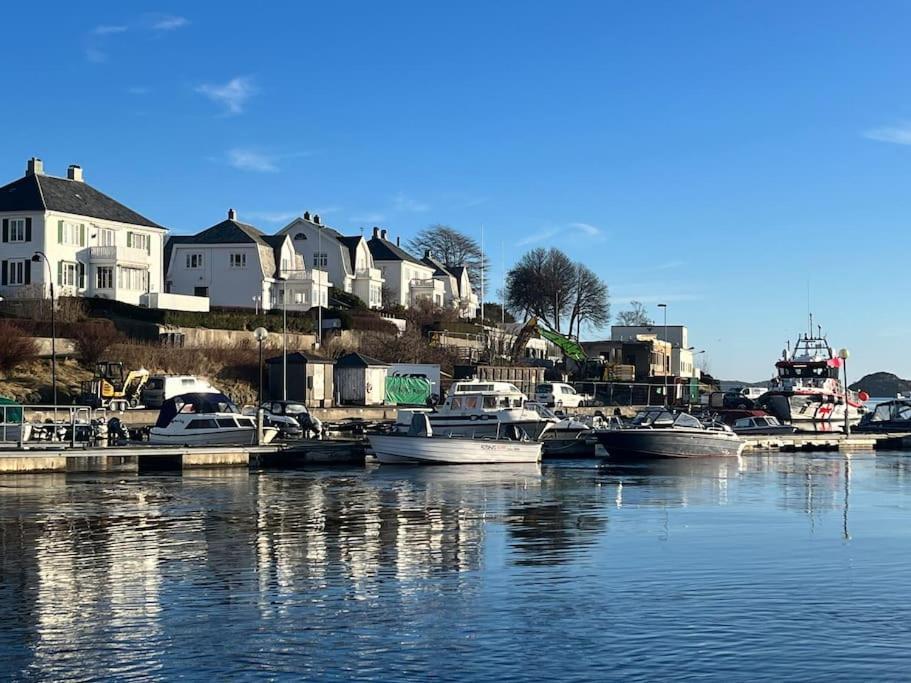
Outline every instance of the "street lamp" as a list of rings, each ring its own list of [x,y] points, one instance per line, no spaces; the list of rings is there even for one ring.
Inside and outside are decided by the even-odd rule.
[[[253,332],[255,340],[258,342],[259,348],[259,375],[258,398],[258,406],[261,407],[263,400],[263,343],[268,337],[268,331],[263,327],[257,327]]]
[[[283,369],[282,392],[282,399],[286,401],[288,397],[287,394],[287,299],[288,295],[287,286],[287,276],[281,278],[282,282],[282,300],[283,322],[282,347],[283,353]]]
[[[255,311],[255,315],[258,316],[259,314],[259,304],[261,300],[262,296],[253,296],[252,299],[253,304],[254,302]]]
[[[55,308],[55,295],[52,269],[49,261],[46,255],[43,251],[36,251],[32,257],[32,262],[44,262],[47,268],[48,274],[48,280],[50,287],[51,311],[51,329],[52,355],[51,359],[52,363],[52,390],[53,404],[56,408],[57,402],[57,387],[56,364],[56,331]]]
[[[850,401],[850,391],[848,386],[847,367],[847,360],[850,354],[849,350],[846,348],[841,348],[838,353],[838,357],[842,360],[844,379],[844,393],[845,397],[844,412],[844,432],[846,437],[850,436],[849,413]]]
[[[668,393],[667,378],[670,368],[670,363],[669,356],[665,355],[664,382],[664,393],[665,407],[668,407],[669,403]],[[662,303],[657,306],[663,310],[664,318],[664,340],[667,344],[667,304]]]

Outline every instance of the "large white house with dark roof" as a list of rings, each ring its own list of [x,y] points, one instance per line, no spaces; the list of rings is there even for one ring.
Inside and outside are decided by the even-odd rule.
[[[291,238],[294,249],[307,267],[327,271],[329,278],[336,288],[356,295],[370,308],[382,307],[382,289],[384,281],[380,270],[376,267],[366,241],[361,235],[347,236],[328,226],[322,224],[319,216],[305,212],[303,216],[295,219],[279,231],[278,235],[287,235]]]
[[[435,258],[431,252],[427,249],[421,261],[434,269],[434,279],[438,280],[443,284],[444,292],[444,307],[457,309],[462,318],[473,318],[478,314],[479,300],[472,288],[467,267],[463,266],[447,266],[441,261]]]
[[[372,237],[367,243],[375,264],[380,270],[385,280],[385,286],[389,304],[412,307],[420,300],[427,300],[440,307],[445,306],[445,285],[434,277],[435,268],[421,261],[402,249],[400,245],[387,239],[387,230],[374,227]]]
[[[266,235],[254,226],[238,221],[235,210],[229,209],[227,219],[193,236],[171,236],[165,247],[166,292],[210,298],[211,305],[218,306],[270,310],[286,305],[288,310],[307,310],[314,306],[328,306],[328,289],[332,284],[325,271],[307,266],[292,245],[291,238],[286,234]]]
[[[49,296],[49,282],[55,282],[57,296],[98,296],[138,305],[147,293],[161,291],[163,246],[167,230],[84,182],[82,167],[70,165],[66,178],[45,175],[41,159],[32,158],[23,177],[0,188],[0,296],[11,298]],[[31,259],[39,251],[46,255],[47,261]]]

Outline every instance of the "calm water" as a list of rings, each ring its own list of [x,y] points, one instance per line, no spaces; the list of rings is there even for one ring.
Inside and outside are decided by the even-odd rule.
[[[385,468],[255,473],[223,471],[177,476],[50,475],[0,478],[0,677],[16,679],[218,679],[247,677],[352,680],[772,680],[799,679],[858,680],[907,678],[911,661],[911,523],[911,454],[814,457],[763,457],[605,469],[584,461],[534,468],[475,470],[452,468]]]

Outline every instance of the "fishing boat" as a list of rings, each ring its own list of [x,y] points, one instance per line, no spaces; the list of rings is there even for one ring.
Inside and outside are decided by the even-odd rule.
[[[858,394],[846,389],[840,378],[843,361],[837,357],[820,329],[818,333],[808,332],[800,335],[792,351],[789,344],[776,364],[777,376],[773,379],[770,389],[756,401],[756,406],[777,417],[781,422],[791,424],[801,430],[814,431],[827,431],[843,428],[846,413],[849,425],[855,425],[867,411],[864,402],[868,397],[862,392]],[[809,324],[812,331],[812,316]]]
[[[150,444],[189,445],[257,445],[257,426],[253,418],[243,415],[226,395],[218,393],[188,393],[165,400],[161,408],[155,426],[150,429],[149,440]],[[273,440],[279,431],[273,427],[263,427],[263,443],[267,444]]]
[[[596,437],[612,459],[680,458],[710,456],[739,456],[746,443],[726,425],[715,423],[707,426],[688,413],[674,413],[663,407],[650,407],[639,411],[627,428],[611,430],[597,430]]]
[[[434,409],[406,409],[398,411],[396,425],[397,431],[406,431],[411,427],[413,417],[418,414],[426,414],[435,433],[439,435],[468,436],[494,436],[504,427],[513,426],[525,432],[532,439],[538,439],[544,431],[557,422],[558,418],[543,404],[533,402],[513,384],[507,382],[470,380],[457,382],[452,385],[444,402]]]
[[[372,434],[367,437],[378,462],[386,464],[441,464],[462,465],[536,463],[540,461],[543,447],[540,442],[532,441],[514,425],[501,426],[501,430],[492,437],[435,436],[428,413],[416,413],[407,433]]]

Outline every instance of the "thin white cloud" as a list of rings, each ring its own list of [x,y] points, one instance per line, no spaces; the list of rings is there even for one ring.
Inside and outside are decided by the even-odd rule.
[[[246,212],[246,216],[254,220],[258,220],[269,223],[287,223],[303,214],[305,210],[297,211],[254,211]]]
[[[213,84],[202,84],[196,88],[196,92],[204,95],[214,102],[224,107],[227,113],[234,114],[242,113],[247,102],[256,91],[253,81],[250,77],[235,77],[223,85]]]
[[[593,241],[604,239],[604,232],[599,228],[591,224],[582,222],[574,222],[561,227],[548,229],[539,231],[526,236],[516,243],[517,246],[526,246],[532,244],[546,241],[558,235],[581,236],[586,237]]]
[[[393,207],[396,212],[425,212],[431,207],[427,204],[406,196],[402,193],[398,193],[393,199]]]
[[[558,229],[551,229],[549,230],[541,231],[528,235],[516,243],[517,246],[524,246],[548,240],[558,234]]]
[[[244,148],[233,148],[226,152],[227,161],[229,165],[240,170],[267,173],[276,172],[280,169],[277,164],[279,156],[271,155],[254,149]]]
[[[377,212],[368,213],[350,216],[350,222],[370,224],[375,225],[385,221],[385,214]]]
[[[151,89],[145,86],[132,86],[127,88],[126,93],[139,96],[149,94],[151,91]]]
[[[906,121],[894,126],[878,127],[864,131],[863,136],[868,139],[881,142],[904,145],[911,145],[911,122]]]
[[[597,226],[582,222],[570,223],[570,227],[584,234],[592,237],[601,235],[602,231]]]
[[[99,64],[107,61],[107,54],[93,46],[87,46],[84,53],[87,60],[90,62]]]
[[[98,25],[90,32],[94,35],[99,36],[111,35],[125,32],[128,30],[128,26],[124,25]]]
[[[181,16],[164,15],[153,19],[150,28],[156,31],[170,31],[185,27],[190,24],[189,20]]]

